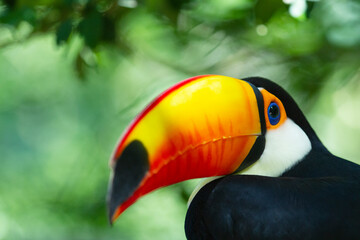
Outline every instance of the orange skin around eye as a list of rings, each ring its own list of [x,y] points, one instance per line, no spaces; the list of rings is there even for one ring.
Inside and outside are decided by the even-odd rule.
[[[282,125],[287,118],[286,112],[284,107],[282,103],[277,97],[270,93],[266,90],[264,89],[262,89],[260,90],[263,96],[264,102],[264,112],[265,116],[266,126],[268,130],[275,129]],[[268,117],[268,108],[271,102],[274,102],[279,106],[280,110],[280,119],[278,123],[274,125],[271,124]]]

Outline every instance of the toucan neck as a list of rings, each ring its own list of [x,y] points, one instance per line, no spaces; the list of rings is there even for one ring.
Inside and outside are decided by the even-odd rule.
[[[314,149],[317,151],[323,151],[328,152],[328,151],[321,141],[320,139],[315,132],[308,121],[305,117],[301,111],[301,117],[301,118],[294,121],[295,122],[300,126],[308,137],[311,143],[312,147],[312,149]],[[301,110],[299,108],[299,113]]]
[[[311,178],[325,178],[332,177],[349,178],[349,173],[353,173],[353,176],[360,178],[360,166],[353,163],[344,159],[338,157],[329,152],[320,141],[312,143],[314,147],[311,150],[303,159],[296,164],[290,169],[283,173],[281,177],[288,177]]]

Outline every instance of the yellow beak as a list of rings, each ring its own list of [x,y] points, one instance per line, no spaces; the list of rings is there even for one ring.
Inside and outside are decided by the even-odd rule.
[[[108,200],[110,221],[112,222],[128,207],[144,194],[161,187],[190,179],[231,174],[238,170],[243,161],[249,154],[258,137],[264,134],[264,121],[261,116],[264,110],[262,107],[263,101],[259,90],[245,81],[223,76],[213,75],[194,77],[184,81],[167,90],[151,103],[132,123],[125,132],[119,143],[111,160],[112,174],[110,181]]]

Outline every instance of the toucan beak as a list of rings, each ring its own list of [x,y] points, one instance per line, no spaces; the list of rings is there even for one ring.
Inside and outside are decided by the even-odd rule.
[[[120,214],[140,197],[158,188],[190,179],[231,174],[237,171],[250,152],[258,138],[264,134],[263,120],[260,115],[264,112],[261,94],[257,88],[245,81],[223,76],[213,75],[194,77],[184,81],[167,90],[156,99],[141,113],[137,117],[123,134],[110,162],[112,169],[108,197],[108,206],[110,222],[114,221]]]

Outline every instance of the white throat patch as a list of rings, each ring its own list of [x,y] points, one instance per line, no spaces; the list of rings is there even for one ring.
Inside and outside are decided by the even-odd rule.
[[[265,135],[266,142],[264,151],[259,160],[257,160],[254,164],[237,174],[257,175],[268,176],[274,177],[279,176],[292,167],[306,155],[311,151],[311,142],[303,130],[289,118],[277,129],[268,130]]]
[[[296,124],[292,120],[288,118],[279,128],[267,131],[265,135],[266,140],[264,152],[258,160],[249,167],[238,173],[238,175],[258,175],[274,177],[279,176],[289,169],[302,159],[306,155],[311,151],[311,142],[303,130]],[[203,186],[220,177],[213,177],[211,178],[207,178],[198,185],[191,195],[188,202],[188,207],[197,193]]]

